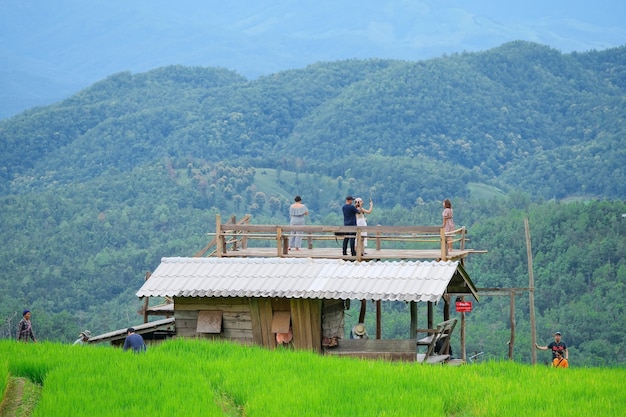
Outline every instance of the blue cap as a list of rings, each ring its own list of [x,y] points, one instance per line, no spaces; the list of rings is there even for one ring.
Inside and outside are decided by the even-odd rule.
[[[24,310],[23,311],[23,316],[25,316],[28,312],[29,314],[30,310],[26,309]]]

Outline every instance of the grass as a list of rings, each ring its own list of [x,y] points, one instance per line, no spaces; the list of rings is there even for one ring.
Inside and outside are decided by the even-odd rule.
[[[6,375],[8,380],[4,391],[3,400],[0,404],[0,417],[26,417],[31,416],[41,396],[42,387],[27,378],[20,378],[16,377],[8,378],[8,372]]]
[[[32,409],[32,416],[62,416],[78,414],[105,416],[136,416],[174,414],[189,416],[268,416],[272,415],[331,416],[357,415],[362,416],[513,416],[526,415],[539,416],[570,415],[621,416],[626,406],[626,397],[622,394],[626,385],[626,369],[556,369],[505,362],[492,362],[456,367],[419,365],[414,363],[393,363],[321,356],[310,352],[283,350],[272,351],[256,347],[244,347],[237,344],[177,339],[150,347],[146,354],[136,355],[110,347],[89,346],[81,347],[48,343],[22,344],[11,341],[0,341],[0,354],[7,366],[0,365],[0,382],[8,376],[28,379],[32,385],[43,382],[40,399]]]

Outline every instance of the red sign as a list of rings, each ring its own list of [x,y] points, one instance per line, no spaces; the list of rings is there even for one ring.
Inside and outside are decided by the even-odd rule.
[[[469,301],[467,302],[456,301],[456,311],[459,312],[471,312],[472,310],[472,302]]]

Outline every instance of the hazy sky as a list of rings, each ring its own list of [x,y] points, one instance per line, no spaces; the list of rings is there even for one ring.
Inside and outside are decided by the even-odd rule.
[[[300,68],[319,61],[330,61],[353,58],[392,58],[408,60],[420,60],[457,52],[486,50],[514,40],[527,40],[551,46],[563,52],[610,48],[626,44],[626,1],[529,0],[522,2],[475,0],[315,0],[234,1],[194,0],[57,0],[53,2],[28,0],[0,0],[0,101],[27,99],[47,101],[71,94],[114,73],[127,70],[141,72],[162,66],[175,64],[225,67],[251,78],[287,69]]]

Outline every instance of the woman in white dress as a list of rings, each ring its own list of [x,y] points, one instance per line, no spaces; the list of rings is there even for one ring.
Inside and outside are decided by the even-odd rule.
[[[446,234],[451,233],[456,229],[453,218],[453,211],[450,199],[445,199],[443,202],[444,209],[442,213],[443,223],[443,227]],[[448,252],[449,254],[452,250],[453,243],[451,235],[447,239],[447,246]]]
[[[294,200],[295,202],[291,205],[289,210],[290,218],[290,225],[305,225],[305,216],[309,214],[308,209],[301,201],[301,197],[297,195]],[[296,251],[300,250],[302,239],[302,232],[292,232],[289,241],[289,250],[295,249]]]
[[[369,209],[363,208],[363,198],[356,198],[354,203],[356,208],[360,209],[360,213],[356,214],[357,226],[367,226],[367,222],[365,214],[370,214],[373,209],[373,202],[371,197],[369,201],[370,205]],[[367,233],[363,231],[362,235],[363,239],[363,254],[365,254],[364,250],[367,246]]]

